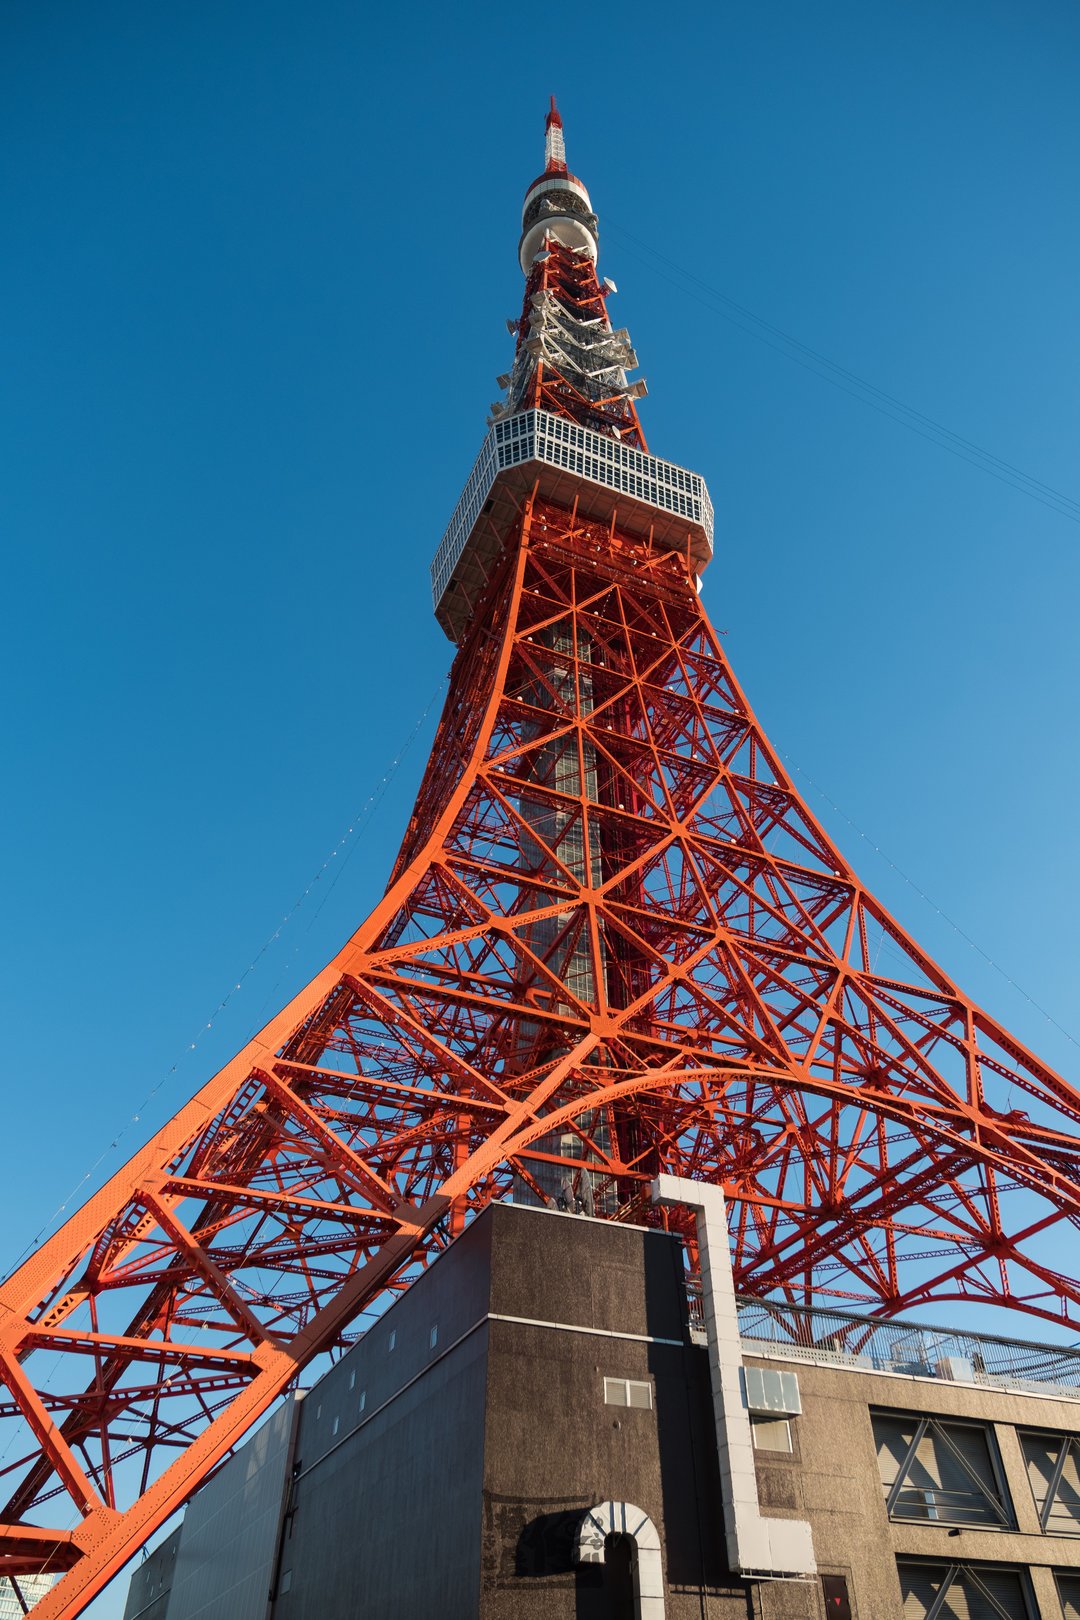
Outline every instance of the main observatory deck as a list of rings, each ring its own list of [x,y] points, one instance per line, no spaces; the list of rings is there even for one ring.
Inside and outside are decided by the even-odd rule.
[[[451,641],[459,641],[516,514],[535,486],[543,498],[576,505],[580,515],[607,521],[617,508],[620,529],[664,549],[687,551],[699,574],[713,555],[714,510],[702,476],[549,412],[531,408],[493,423],[430,568],[435,615]]]

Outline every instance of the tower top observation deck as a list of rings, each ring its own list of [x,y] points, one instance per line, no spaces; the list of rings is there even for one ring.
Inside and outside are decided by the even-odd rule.
[[[661,549],[683,553],[698,577],[713,555],[713,508],[701,476],[649,454],[635,404],[647,391],[644,380],[629,378],[639,363],[626,329],[613,329],[606,303],[617,290],[612,280],[597,280],[598,224],[586,186],[567,167],[562,118],[552,97],[545,128],[545,169],[526,189],[518,254],[526,285],[521,317],[506,323],[517,341],[512,369],[497,379],[504,396],[490,406],[489,432],[430,568],[435,615],[452,641],[461,642],[471,621],[474,607],[505,548],[517,515],[532,492],[599,522],[616,521],[622,532]]]

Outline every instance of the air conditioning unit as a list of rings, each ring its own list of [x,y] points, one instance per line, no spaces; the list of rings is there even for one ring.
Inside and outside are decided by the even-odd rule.
[[[743,1389],[746,1408],[750,1413],[789,1416],[800,1414],[802,1410],[800,1393],[796,1374],[788,1371],[748,1367],[743,1369]]]
[[[975,1381],[975,1374],[973,1364],[969,1358],[956,1356],[948,1356],[938,1360],[936,1366],[937,1376],[942,1379],[970,1383]]]

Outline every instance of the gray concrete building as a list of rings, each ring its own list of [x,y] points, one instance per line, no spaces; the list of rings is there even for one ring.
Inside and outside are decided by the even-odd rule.
[[[180,1526],[138,1566],[130,1584],[125,1620],[629,1620],[846,1620],[1080,1620],[1080,1355],[1066,1349],[727,1297],[726,1242],[709,1241],[699,1212],[704,1298],[687,1292],[682,1242],[666,1232],[500,1203],[489,1208],[310,1391],[283,1404],[193,1499]]]

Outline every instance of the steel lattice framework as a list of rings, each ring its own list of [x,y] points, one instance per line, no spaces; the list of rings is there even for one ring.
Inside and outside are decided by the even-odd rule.
[[[557,1197],[620,1220],[652,1221],[647,1185],[660,1171],[721,1183],[730,1201],[737,1282],[745,1292],[856,1302],[881,1315],[946,1298],[1001,1304],[1080,1328],[1080,1285],[1051,1262],[1080,1215],[1080,1096],[974,1004],[867,891],[802,801],[744,698],[701,604],[692,554],[625,531],[615,499],[605,522],[533,490],[520,499],[462,641],[427,771],[387,892],[345,949],[0,1289],[0,1420],[5,1428],[0,1573],[67,1572],[36,1612],[46,1620],[75,1615],[317,1355],[336,1346],[359,1314],[403,1286],[491,1199]],[[593,385],[529,336],[537,290],[607,322],[592,260],[550,236],[518,332],[517,409],[537,404],[643,442],[629,390],[606,370]]]

